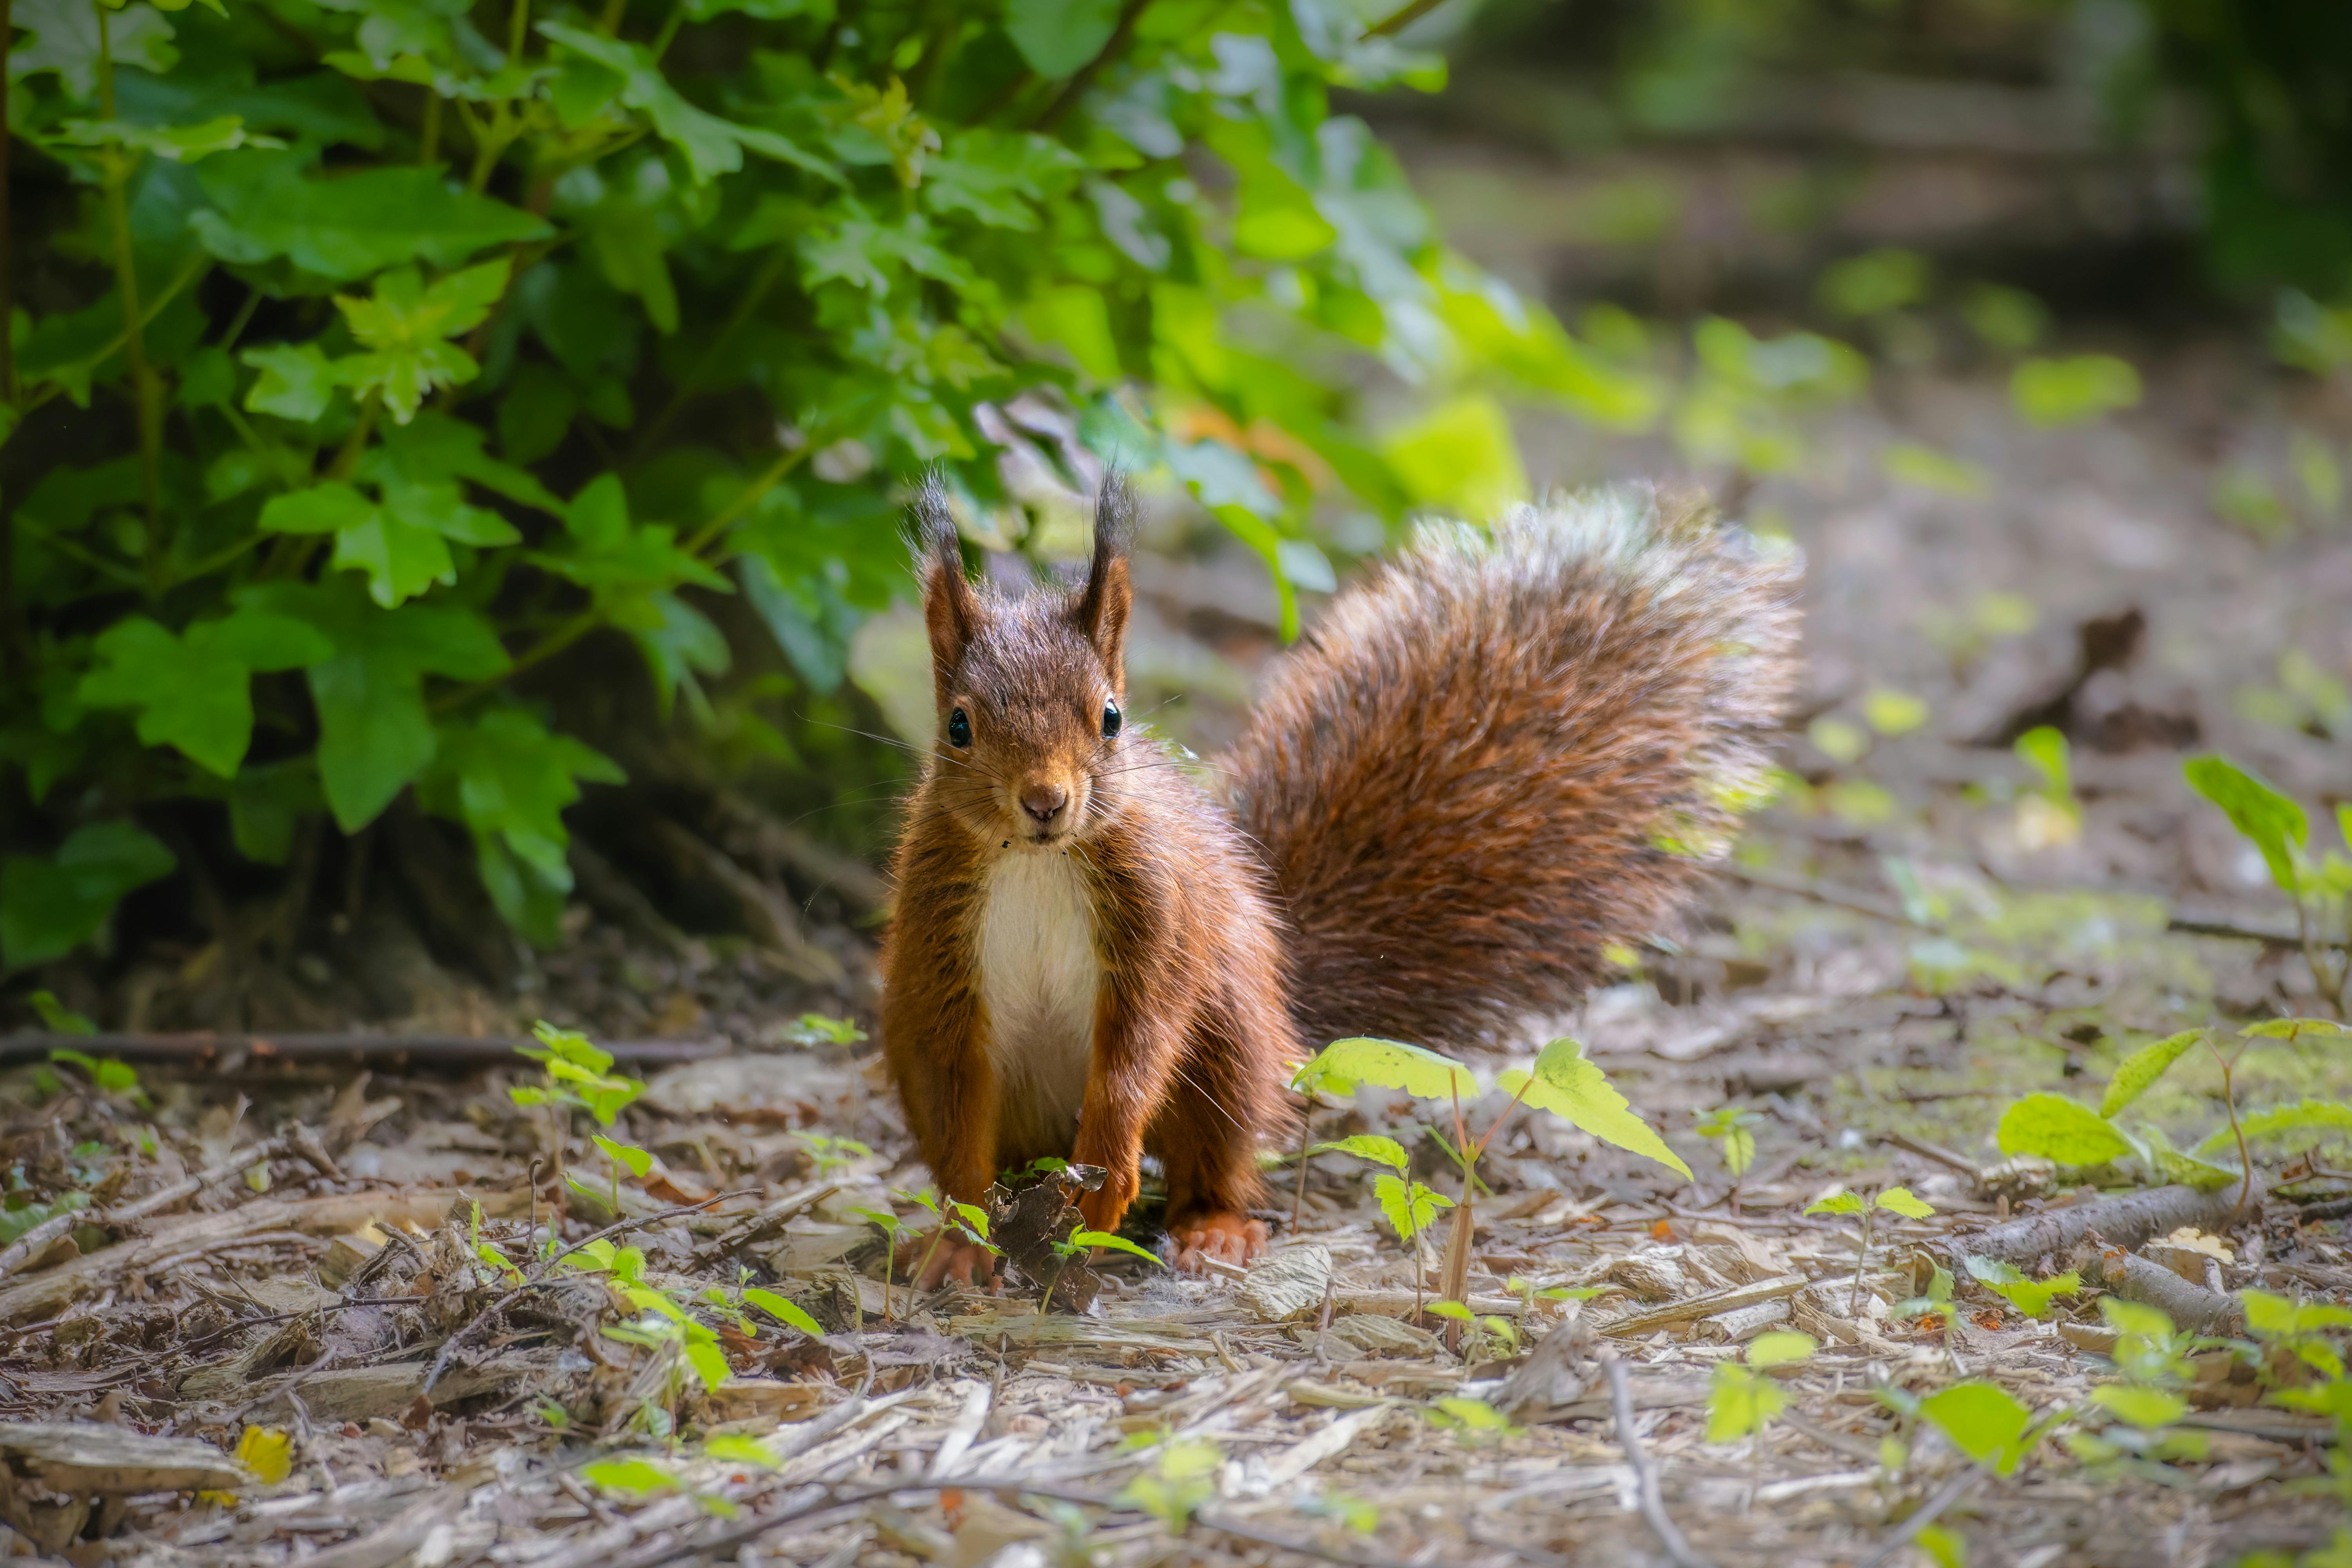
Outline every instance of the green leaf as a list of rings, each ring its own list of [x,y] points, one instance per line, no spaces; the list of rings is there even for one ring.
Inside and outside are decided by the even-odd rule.
[[[2282,1039],[2291,1041],[2312,1038],[2352,1038],[2352,1028],[2333,1020],[2312,1018],[2267,1019],[2243,1027],[2239,1032],[2242,1037]]]
[[[2028,731],[2013,743],[2017,756],[2042,777],[2043,793],[2061,801],[2073,799],[2070,745],[2063,732],[2055,728],[2044,725]]]
[[[1997,1129],[1997,1143],[2004,1156],[2038,1155],[2063,1165],[2088,1166],[2103,1164],[2134,1152],[2131,1143],[2108,1122],[2080,1102],[2045,1092],[2027,1096],[2007,1108]]]
[[[422,691],[427,673],[476,681],[502,674],[509,661],[488,622],[475,611],[456,606],[410,604],[394,612],[380,608],[345,581],[316,584],[264,584],[239,592],[241,603],[306,620],[333,642],[336,657],[309,667],[306,673],[321,730],[317,756],[320,786],[336,822],[348,834],[371,822],[436,755],[436,737]]]
[[[1104,1247],[1128,1253],[1163,1267],[1165,1263],[1157,1255],[1135,1243],[1111,1233],[1080,1227],[1071,1235],[1070,1241],[1077,1247]]]
[[[2079,422],[2138,404],[2142,390],[2139,374],[2130,363],[2113,356],[2091,354],[2061,359],[2032,358],[2022,361],[2012,374],[2010,391],[2012,407],[2029,424],[2047,427]]]
[[[276,137],[245,131],[241,117],[227,114],[198,124],[177,126],[155,126],[116,121],[68,120],[61,126],[54,140],[70,145],[117,147],[134,153],[151,153],[172,162],[191,163],[211,154],[241,147],[282,148],[287,144]]]
[[[1920,1414],[1942,1431],[1965,1456],[2004,1475],[2012,1473],[2025,1456],[2024,1441],[2032,1412],[1999,1387],[1979,1381],[1951,1385],[1920,1401]]]
[[[1389,434],[1382,444],[1385,457],[1413,498],[1475,521],[1487,521],[1528,496],[1529,485],[1506,410],[1491,395],[1471,393],[1451,399]]]
[[[688,1342],[684,1350],[685,1359],[707,1389],[718,1389],[731,1374],[731,1370],[723,1352],[716,1343],[701,1340]]]
[[[2157,1387],[2112,1383],[2092,1390],[2092,1402],[2124,1422],[2145,1430],[2168,1426],[2189,1413],[2188,1401],[2180,1394]]]
[[[1895,443],[1882,448],[1879,454],[1880,468],[1890,479],[1914,488],[1971,500],[1980,499],[1991,493],[1991,478],[1981,466],[1916,443]]]
[[[2184,776],[2193,788],[2224,811],[2237,830],[2259,848],[2276,885],[2293,898],[2299,891],[2294,853],[2308,841],[2308,820],[2300,805],[2217,752],[2190,759],[2183,766]]]
[[[1737,1363],[1718,1363],[1713,1370],[1708,1399],[1708,1419],[1705,1436],[1708,1442],[1730,1442],[1751,1434],[1787,1407],[1788,1394],[1775,1381]]]
[[[2317,1300],[2299,1302],[2262,1289],[2249,1289],[2240,1293],[2249,1331],[2265,1337],[2300,1335],[2352,1328],[2352,1308]]]
[[[2249,1142],[2267,1137],[2310,1134],[2316,1132],[2352,1134],[2352,1103],[2308,1099],[2267,1109],[2241,1116],[2239,1129]],[[2215,1131],[2196,1147],[2200,1154],[2235,1147],[2235,1135],[2226,1126]]]
[[[1803,1212],[1807,1215],[1846,1215],[1863,1214],[1867,1205],[1861,1194],[1851,1192],[1842,1191],[1828,1194],[1807,1205]]]
[[[244,405],[249,410],[305,423],[318,420],[327,410],[336,385],[333,368],[315,340],[295,344],[279,343],[243,350],[238,358],[261,373],[247,395]]]
[[[1819,1342],[1811,1335],[1798,1331],[1774,1331],[1760,1334],[1749,1342],[1745,1359],[1750,1366],[1759,1369],[1801,1363],[1810,1359],[1819,1348]]]
[[[516,708],[493,708],[471,721],[445,724],[436,731],[435,759],[417,779],[417,803],[429,813],[460,822],[472,833],[484,885],[507,921],[536,943],[551,946],[559,940],[562,905],[572,886],[563,812],[580,798],[582,782],[620,784],[625,777],[615,763],[572,738],[552,732],[536,714]]]
[[[1906,1188],[1897,1186],[1882,1192],[1875,1198],[1875,1206],[1914,1219],[1930,1218],[1937,1212],[1932,1205],[1918,1198]]]
[[[582,1467],[579,1472],[582,1479],[598,1489],[635,1496],[677,1490],[679,1483],[671,1476],[644,1459],[615,1458],[593,1461]]]
[[[654,1157],[650,1152],[635,1146],[621,1143],[599,1134],[592,1134],[592,1143],[616,1163],[625,1167],[635,1176],[641,1178],[646,1175],[652,1168]]]
[[[2111,1119],[2143,1095],[2180,1057],[2208,1037],[2205,1030],[2196,1029],[2179,1033],[2140,1048],[2126,1058],[2108,1083],[2098,1110],[2102,1117]]]
[[[2045,1318],[2055,1297],[2078,1295],[2081,1286],[2079,1275],[2072,1271],[2036,1282],[2008,1262],[1962,1254],[1962,1264],[1975,1279],[2010,1302],[2016,1310],[2033,1319]]]
[[[379,395],[397,425],[409,424],[433,390],[472,381],[480,369],[467,353],[442,340],[471,331],[486,318],[506,289],[510,263],[502,258],[453,273],[427,286],[415,268],[403,267],[382,275],[370,299],[339,295],[335,300],[354,338],[368,352],[335,362],[336,378],[358,395]]]
[[[689,103],[665,78],[649,52],[639,45],[606,37],[567,23],[543,21],[535,26],[541,34],[621,77],[620,101],[647,114],[657,134],[679,151],[698,185],[741,168],[745,148],[837,183],[839,175],[833,166],[777,132],[745,126],[717,117]]]
[[[1475,1315],[1468,1306],[1463,1302],[1448,1300],[1429,1301],[1424,1310],[1433,1315],[1464,1322],[1475,1321]]]
[[[742,1291],[742,1300],[748,1305],[756,1307],[780,1321],[812,1338],[822,1338],[824,1331],[820,1325],[803,1309],[780,1294],[763,1288],[749,1287]]]
[[[707,1438],[702,1448],[705,1458],[723,1464],[743,1465],[761,1469],[772,1470],[780,1468],[781,1462],[760,1439],[742,1434],[721,1433]]]
[[[375,521],[378,509],[351,484],[332,480],[270,498],[261,510],[257,525],[265,531],[299,534],[334,532],[367,526]]]
[[[11,22],[29,36],[9,52],[7,65],[10,79],[26,78],[43,71],[54,71],[70,98],[86,102],[95,99],[100,54],[98,25],[92,5],[83,0],[17,0],[11,12]],[[162,76],[178,62],[172,25],[150,5],[135,4],[110,10],[106,54],[117,65],[132,66]]]
[[[1294,1075],[1293,1088],[1303,1093],[1328,1092],[1344,1096],[1353,1094],[1359,1081],[1397,1090],[1423,1099],[1474,1099],[1482,1091],[1468,1068],[1433,1051],[1402,1042],[1367,1037],[1353,1037],[1332,1042]]]
[[[1603,1070],[1584,1057],[1581,1043],[1565,1036],[1549,1043],[1538,1057],[1532,1076],[1515,1070],[1497,1077],[1496,1089],[1517,1094],[1524,1085],[1524,1100],[1532,1108],[1547,1110],[1600,1140],[1658,1162],[1689,1181],[1691,1171],[1650,1126],[1631,1112],[1627,1101],[1610,1084]]]
[[[244,609],[222,619],[196,624],[179,637],[141,615],[127,616],[102,632],[92,646],[96,662],[76,689],[79,700],[92,708],[122,707],[140,709],[135,731],[142,745],[172,745],[212,773],[226,779],[236,774],[250,741],[254,720],[249,691],[252,672],[299,668],[331,657],[332,646],[310,626],[290,617]]]
[[[1052,80],[1070,77],[1101,53],[1115,29],[1120,8],[1119,0],[1012,0],[1006,13],[1005,30],[1024,60],[1038,76]]]
[[[84,826],[71,834],[50,858],[12,855],[0,861],[0,964],[15,970],[64,955],[95,934],[126,893],[168,875],[178,862],[160,841],[128,820],[117,819]]]
[[[1401,1145],[1394,1140],[1376,1134],[1357,1134],[1338,1141],[1315,1144],[1310,1152],[1336,1152],[1370,1160],[1388,1166],[1401,1174],[1407,1170],[1408,1158]]]
[[[1440,1209],[1454,1207],[1454,1200],[1416,1183],[1411,1183],[1397,1176],[1382,1173],[1374,1178],[1374,1195],[1382,1213],[1402,1240],[1409,1242],[1430,1225]]]
[[[404,263],[421,263],[441,268],[459,266],[484,248],[546,237],[552,231],[543,220],[489,198],[452,188],[436,170],[410,166],[378,167],[317,179],[306,177],[307,155],[298,152],[237,151],[205,160],[195,175],[214,206],[194,212],[189,222],[212,254],[228,262],[255,267],[282,257],[304,271],[331,281],[352,281]]]

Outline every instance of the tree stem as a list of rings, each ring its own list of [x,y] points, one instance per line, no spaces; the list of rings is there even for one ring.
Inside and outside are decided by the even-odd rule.
[[[105,174],[105,199],[112,234],[113,258],[125,326],[124,348],[131,380],[141,455],[142,490],[148,527],[146,555],[150,581],[158,577],[163,553],[160,479],[161,422],[152,372],[145,353],[136,274],[124,191],[136,164],[118,153],[109,153]],[[105,0],[93,0],[99,42],[97,68],[102,119],[110,121],[116,117],[109,16]]]
[[[1437,8],[1445,0],[1410,0],[1409,4],[1367,28],[1363,37],[1373,37],[1394,36]]]
[[[1103,68],[1124,50],[1150,0],[1125,0],[1114,29],[1103,48],[1071,78],[1030,128],[1039,132],[1049,131],[1072,108]]]
[[[18,393],[13,340],[13,293],[10,276],[11,245],[8,167],[10,153],[7,72],[0,68],[0,397],[12,406],[16,403]],[[0,56],[4,56],[13,41],[12,0],[0,0]]]

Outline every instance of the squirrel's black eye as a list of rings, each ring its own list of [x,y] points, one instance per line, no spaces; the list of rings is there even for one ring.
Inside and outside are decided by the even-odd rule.
[[[972,742],[971,727],[966,711],[959,707],[951,711],[947,724],[947,736],[950,744],[959,749],[968,749]]]
[[[1116,700],[1106,700],[1101,718],[1101,732],[1106,738],[1117,736],[1119,732],[1123,719]]]

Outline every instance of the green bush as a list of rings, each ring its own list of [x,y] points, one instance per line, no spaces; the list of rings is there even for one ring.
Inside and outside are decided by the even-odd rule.
[[[12,310],[5,406],[11,528],[0,614],[8,783],[0,955],[12,967],[52,958],[100,931],[114,902],[216,837],[250,863],[283,864],[306,816],[356,835],[402,795],[469,832],[486,890],[516,929],[549,942],[572,884],[564,810],[622,770],[530,699],[595,647],[634,643],[655,711],[712,733],[728,681],[756,658],[814,695],[841,682],[847,637],[904,587],[897,500],[913,473],[937,464],[979,531],[1027,530],[999,459],[1014,444],[1076,482],[1072,447],[1173,478],[1290,584],[1328,580],[1312,522],[1336,510],[1398,519],[1420,500],[1493,492],[1493,468],[1517,473],[1507,434],[1452,449],[1426,430],[1368,431],[1346,390],[1366,355],[1445,396],[1448,420],[1492,433],[1497,391],[1640,424],[1656,397],[1449,252],[1363,123],[1328,111],[1331,89],[1435,85],[1443,64],[1399,47],[1336,0],[951,0],[840,7],[837,0],[609,0],[604,8],[488,0],[16,0],[8,122],[21,147],[13,210],[29,310]]]

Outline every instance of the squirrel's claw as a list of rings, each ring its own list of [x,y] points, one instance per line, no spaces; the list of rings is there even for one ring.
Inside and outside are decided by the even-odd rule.
[[[901,1246],[897,1262],[908,1272],[918,1289],[929,1290],[950,1279],[982,1288],[993,1280],[996,1258],[987,1248],[962,1237],[944,1236],[933,1230]]]
[[[1269,1234],[1265,1224],[1226,1210],[1201,1215],[1177,1226],[1173,1233],[1178,1253],[1176,1267],[1180,1272],[1202,1273],[1202,1259],[1205,1258],[1239,1267],[1254,1261],[1266,1247]]]

